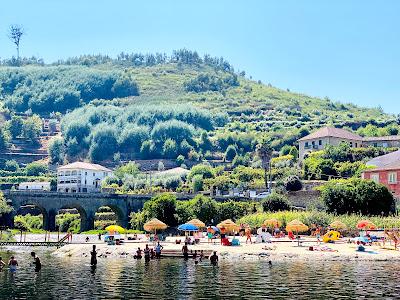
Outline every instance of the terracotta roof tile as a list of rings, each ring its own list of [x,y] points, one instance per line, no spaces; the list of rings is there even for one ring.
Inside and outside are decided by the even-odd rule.
[[[357,140],[361,141],[362,137],[354,133],[344,129],[331,127],[324,127],[300,139],[299,140],[299,141],[303,141],[327,137],[334,137],[346,139],[351,140]]]

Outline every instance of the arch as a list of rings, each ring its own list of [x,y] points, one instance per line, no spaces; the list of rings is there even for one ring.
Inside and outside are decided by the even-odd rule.
[[[80,216],[81,221],[80,226],[80,232],[85,231],[87,231],[93,229],[94,218],[94,214],[92,215],[91,213],[84,209],[80,203],[68,203],[59,207],[55,215],[57,215],[58,211],[62,209],[76,209],[78,212]]]
[[[42,229],[47,230],[50,225],[49,222],[50,222],[48,210],[44,208],[44,206],[39,203],[35,201],[29,200],[23,200],[25,201],[21,201],[18,205],[14,206],[14,210],[11,215],[11,226],[14,227],[14,217],[18,215],[18,211],[19,213],[23,207],[28,206],[34,206],[39,209],[43,217]]]
[[[116,204],[104,203],[95,210],[98,211],[101,206],[109,207],[115,214],[117,218],[116,223],[121,226],[125,228],[127,228],[129,223],[127,212],[123,210],[123,209],[120,205]]]

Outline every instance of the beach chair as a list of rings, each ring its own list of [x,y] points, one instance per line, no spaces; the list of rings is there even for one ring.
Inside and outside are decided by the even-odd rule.
[[[231,243],[232,246],[240,246],[240,242],[239,239],[236,239],[234,238]]]

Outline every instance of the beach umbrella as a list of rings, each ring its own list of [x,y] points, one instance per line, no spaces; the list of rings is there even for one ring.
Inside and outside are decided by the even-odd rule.
[[[145,231],[152,231],[163,230],[167,228],[168,226],[164,223],[156,218],[154,218],[144,224],[144,226],[143,226]]]
[[[264,221],[263,225],[267,226],[268,227],[280,227],[282,225],[280,221],[276,219],[268,219]]]
[[[238,231],[240,227],[240,226],[235,223],[230,219],[227,219],[217,225],[218,228],[224,228],[228,231]]]
[[[194,225],[189,223],[184,223],[186,224],[182,224],[178,226],[178,230],[187,232],[194,231],[198,231],[199,229],[198,227]]]
[[[337,221],[332,222],[329,226],[330,227],[337,230],[343,230],[347,228],[347,226],[342,222],[337,220]]]
[[[211,229],[215,232],[219,232],[220,231],[218,227],[214,226],[211,226]]]
[[[110,225],[106,227],[105,230],[109,232],[113,232],[124,233],[125,231],[126,230],[122,227],[118,225]]]
[[[375,229],[376,227],[376,225],[370,221],[368,220],[362,220],[357,223],[357,228],[363,230],[368,230]]]
[[[206,227],[205,223],[198,219],[193,219],[191,220],[186,223],[191,224],[192,224],[200,228],[202,228]]]
[[[295,231],[296,233],[300,232],[304,232],[308,230],[308,226],[303,223],[300,221],[296,219],[288,223],[286,227],[286,231]]]

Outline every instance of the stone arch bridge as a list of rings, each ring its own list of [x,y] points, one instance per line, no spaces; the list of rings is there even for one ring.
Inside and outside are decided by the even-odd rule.
[[[9,227],[13,227],[14,222],[14,218],[22,206],[33,205],[41,210],[43,217],[43,228],[52,231],[56,230],[56,215],[60,209],[69,209],[74,208],[78,210],[81,218],[81,231],[86,231],[94,228],[95,212],[102,206],[108,206],[117,214],[117,223],[127,229],[129,222],[129,216],[131,212],[136,212],[143,208],[144,203],[152,197],[152,195],[124,195],[100,193],[67,193],[35,191],[4,191],[4,195],[7,200],[13,207],[14,211],[4,217],[3,223]],[[186,198],[182,196],[178,198],[185,199]],[[189,195],[186,199],[192,198]]]

